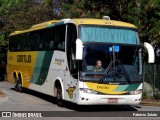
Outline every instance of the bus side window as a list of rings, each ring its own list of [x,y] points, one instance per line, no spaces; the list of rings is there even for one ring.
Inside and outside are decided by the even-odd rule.
[[[31,46],[32,40],[30,38],[30,33],[26,33],[27,40],[26,38],[27,45],[26,49],[29,51],[32,50]]]
[[[39,46],[37,43],[37,35],[36,31],[32,32],[31,32],[28,39],[29,39],[30,43],[30,46],[31,50],[36,51],[34,50],[38,50],[38,46]]]
[[[46,45],[45,45],[47,50],[53,50],[54,46],[54,37],[53,28],[49,28],[45,30],[45,35]]]
[[[40,50],[43,49],[43,44],[41,43],[39,43],[39,48]]]
[[[9,50],[11,51],[15,51],[15,47],[14,43],[15,39],[15,36],[11,36],[9,39]]]
[[[62,26],[58,26],[54,27],[54,37],[55,43],[54,41],[55,45],[54,43],[55,46],[55,49],[63,51],[65,51],[65,37],[66,25],[60,25]]]
[[[49,48],[49,49],[53,49],[54,43],[54,41],[50,41]]]
[[[67,59],[69,68],[72,75],[76,80],[78,77],[78,63],[76,59],[75,58],[76,45],[77,33],[76,26],[72,24],[68,24],[67,35],[67,50],[66,48],[67,55]]]
[[[21,43],[20,36],[18,34],[15,38],[13,45],[14,43],[14,50],[16,51],[20,51],[21,49]]]

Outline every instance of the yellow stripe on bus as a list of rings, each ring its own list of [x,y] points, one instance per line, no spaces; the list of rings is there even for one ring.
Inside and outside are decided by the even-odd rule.
[[[83,83],[85,84],[89,87],[88,88],[102,93],[109,94],[122,94],[128,92],[126,91],[114,91],[118,86],[119,85],[115,85],[103,84],[94,83],[88,82]]]

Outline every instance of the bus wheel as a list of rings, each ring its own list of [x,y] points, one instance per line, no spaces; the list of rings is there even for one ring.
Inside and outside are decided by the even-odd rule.
[[[19,91],[19,86],[18,88],[19,84],[19,79],[18,81],[15,77],[15,90],[18,91]]]
[[[61,107],[63,107],[63,103],[62,94],[62,90],[60,85],[58,85],[57,88],[57,105]]]
[[[19,92],[23,93],[21,92],[23,92],[22,82],[19,78],[18,82],[19,80],[18,84],[19,82],[18,86]]]

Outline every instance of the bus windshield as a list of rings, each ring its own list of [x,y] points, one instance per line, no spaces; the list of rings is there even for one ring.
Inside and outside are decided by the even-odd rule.
[[[81,66],[82,67],[82,71],[80,73],[80,80],[94,82],[105,83],[112,82],[110,83],[117,82],[132,82],[141,81],[141,61],[140,46],[134,45],[125,45],[103,44],[84,44],[83,58]],[[97,60],[98,61],[102,62],[101,69],[95,69]]]

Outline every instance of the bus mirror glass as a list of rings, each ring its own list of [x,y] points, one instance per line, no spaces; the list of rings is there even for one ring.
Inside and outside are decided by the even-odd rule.
[[[144,42],[144,46],[147,50],[148,54],[148,63],[154,63],[155,59],[154,49],[151,44],[150,44],[146,42]]]
[[[82,60],[83,50],[83,45],[81,40],[79,39],[77,39],[76,42],[76,59],[78,60]]]

